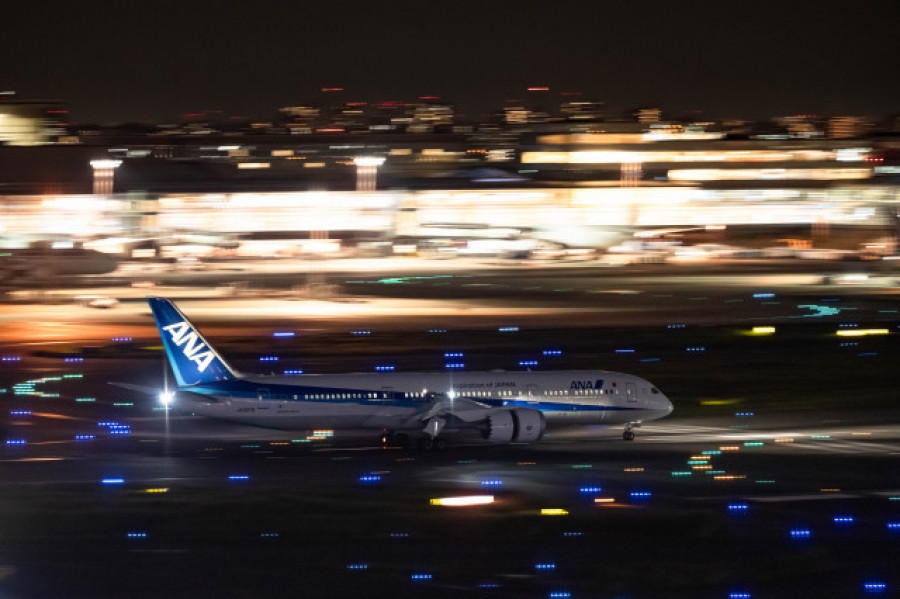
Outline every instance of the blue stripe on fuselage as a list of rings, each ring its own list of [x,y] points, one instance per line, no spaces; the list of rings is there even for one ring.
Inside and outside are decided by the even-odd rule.
[[[405,398],[406,393],[401,391],[389,391],[349,388],[324,387],[301,385],[268,384],[237,379],[239,380],[215,382],[202,385],[179,387],[184,391],[226,399],[259,399],[260,392],[264,390],[268,392],[268,399],[275,401],[321,402],[404,407],[418,407],[431,400],[424,397]],[[643,409],[635,407],[550,401],[533,401],[522,399],[470,398],[491,407],[520,407],[536,409],[542,412],[632,411]],[[303,395],[351,395],[345,398],[306,399]],[[355,394],[374,395],[376,397],[351,397]]]

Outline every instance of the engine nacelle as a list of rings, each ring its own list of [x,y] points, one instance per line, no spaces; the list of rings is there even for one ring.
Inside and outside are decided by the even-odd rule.
[[[515,408],[506,410],[498,410],[488,416],[488,427],[484,437],[489,441],[496,443],[526,442],[535,442],[541,438],[546,428],[546,421],[542,412],[538,410],[527,408]]]

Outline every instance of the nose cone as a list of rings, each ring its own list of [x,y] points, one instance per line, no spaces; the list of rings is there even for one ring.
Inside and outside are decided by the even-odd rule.
[[[651,408],[653,412],[653,418],[656,419],[663,418],[671,414],[674,409],[672,402],[664,395],[661,392],[659,395],[653,398]]]

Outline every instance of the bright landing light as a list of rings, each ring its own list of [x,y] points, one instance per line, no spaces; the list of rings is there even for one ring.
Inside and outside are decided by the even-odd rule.
[[[480,505],[490,504],[494,502],[494,495],[474,495],[472,496],[444,497],[445,498],[434,498],[430,500],[431,505],[450,506],[454,507]]]
[[[174,400],[174,393],[170,392],[162,392],[159,396],[159,400],[161,404],[165,406],[169,406]]]

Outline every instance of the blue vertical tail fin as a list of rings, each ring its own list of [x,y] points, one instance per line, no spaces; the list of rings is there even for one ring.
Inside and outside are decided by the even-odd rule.
[[[235,373],[199,332],[169,299],[152,297],[148,301],[160,333],[169,362],[173,370],[178,385],[183,386],[216,381],[231,380],[238,377]]]

